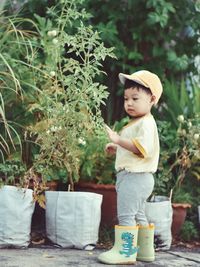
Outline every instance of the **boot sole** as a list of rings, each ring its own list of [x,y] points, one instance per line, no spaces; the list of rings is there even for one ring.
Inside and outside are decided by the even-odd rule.
[[[137,261],[150,262],[156,261],[155,260],[155,258],[137,258]]]
[[[120,265],[127,265],[136,264],[136,261],[132,262],[132,261],[125,262],[127,261],[123,262],[118,263],[120,262],[109,263],[111,262],[101,261],[99,262],[110,265],[115,265],[113,264]]]

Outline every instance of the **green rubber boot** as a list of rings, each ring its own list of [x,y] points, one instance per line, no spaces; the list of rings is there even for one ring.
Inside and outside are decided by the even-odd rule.
[[[138,235],[138,249],[137,260],[141,261],[150,262],[154,261],[155,260],[154,241],[154,224],[150,224],[147,226],[139,226]]]
[[[98,260],[103,263],[108,264],[133,264],[136,262],[137,250],[138,250],[137,246],[137,242],[138,226],[115,226],[115,241],[114,245],[112,249],[99,255]]]

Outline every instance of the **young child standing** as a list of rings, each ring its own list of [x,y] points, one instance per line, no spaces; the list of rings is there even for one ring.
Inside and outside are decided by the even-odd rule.
[[[154,225],[148,223],[144,209],[146,200],[153,191],[154,183],[153,173],[155,173],[157,169],[159,157],[159,138],[156,123],[151,113],[152,106],[157,104],[162,92],[162,85],[157,75],[146,70],[142,70],[136,72],[131,75],[120,73],[119,78],[124,87],[124,107],[126,112],[132,119],[122,130],[120,134],[116,133],[107,126],[106,129],[111,142],[106,147],[106,151],[111,154],[116,153],[115,167],[117,172],[116,186],[117,196],[117,212],[119,225],[115,226],[115,243],[112,249],[101,254],[98,259],[102,262],[108,264],[129,264],[133,263],[137,260],[148,261],[152,261],[155,259],[154,252]]]

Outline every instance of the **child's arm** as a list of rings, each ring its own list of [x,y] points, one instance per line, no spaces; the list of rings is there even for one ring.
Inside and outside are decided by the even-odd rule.
[[[132,152],[137,155],[141,155],[141,153],[138,149],[134,144],[134,143],[127,139],[123,138],[122,139],[119,135],[106,125],[106,127],[105,127],[110,139],[114,144],[119,145],[124,148]]]

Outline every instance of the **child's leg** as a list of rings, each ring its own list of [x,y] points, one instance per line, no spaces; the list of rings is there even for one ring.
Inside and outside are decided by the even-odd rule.
[[[146,173],[133,173],[125,171],[121,171],[117,176],[116,186],[117,194],[117,211],[118,215],[119,225],[130,226],[136,225],[136,218],[138,221],[137,215],[138,215],[140,221],[143,225],[147,225],[148,223],[145,216],[144,211],[144,202],[149,196],[152,192],[154,184],[154,179],[152,174]]]
[[[115,241],[114,245],[112,249],[99,255],[98,259],[102,262],[108,264],[134,264],[136,260],[138,250],[137,245],[138,226],[135,226],[136,222],[135,220],[136,216],[141,209],[141,205],[151,192],[153,188],[154,182],[153,177],[145,174],[137,173],[130,173],[125,171],[121,171],[117,176],[116,186],[117,194],[117,204],[118,214],[119,226],[115,226]],[[154,258],[152,256],[147,258],[145,253],[145,260],[151,260]],[[146,247],[141,251],[146,253]],[[141,253],[140,256],[144,256]]]
[[[145,226],[149,224],[148,223],[145,213],[145,203],[146,199],[143,201],[142,202],[138,211],[136,215],[136,220],[137,224]]]

